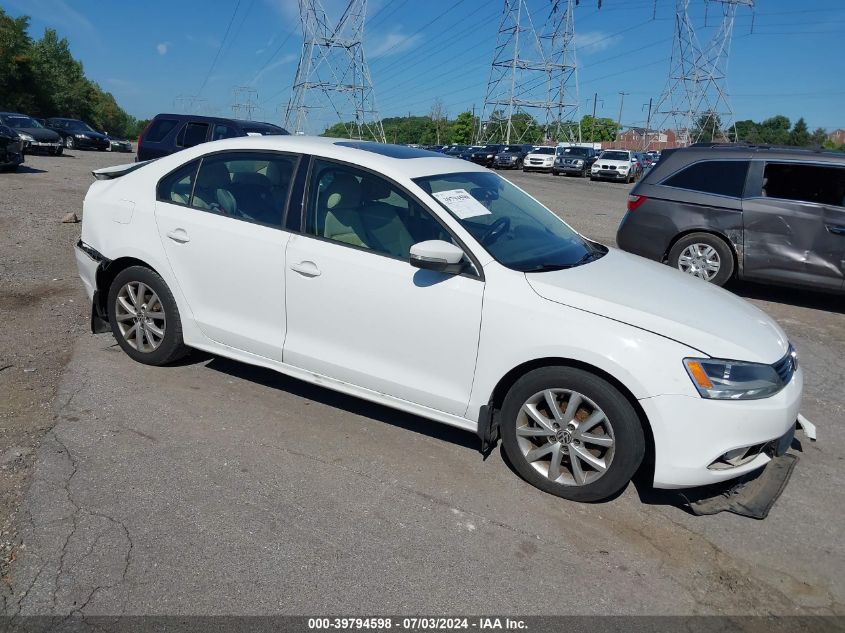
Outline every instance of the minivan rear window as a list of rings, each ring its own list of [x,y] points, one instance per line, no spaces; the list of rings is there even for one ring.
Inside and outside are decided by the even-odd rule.
[[[154,120],[145,134],[143,138],[144,141],[155,142],[161,142],[174,128],[177,125],[178,121],[174,119],[165,119],[163,118]]]
[[[792,163],[767,163],[765,168],[761,195],[769,197],[837,206],[845,206],[845,168],[834,166],[800,164]]]
[[[738,198],[742,197],[747,173],[750,161],[734,160],[709,160],[693,164],[663,181],[662,185],[706,193]]]

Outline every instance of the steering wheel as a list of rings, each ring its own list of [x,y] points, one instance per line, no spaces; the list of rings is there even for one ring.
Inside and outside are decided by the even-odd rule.
[[[479,240],[482,245],[486,246],[491,244],[508,231],[511,225],[510,217],[505,216],[498,219],[482,234]]]

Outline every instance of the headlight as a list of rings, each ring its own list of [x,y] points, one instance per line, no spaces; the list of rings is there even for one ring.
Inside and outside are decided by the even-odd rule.
[[[79,134],[74,134],[75,137],[81,139],[87,138],[88,137],[84,134],[78,133]]]
[[[584,161],[579,159],[580,160],[576,160],[575,163],[577,165],[583,165]]]
[[[623,171],[623,172],[628,170],[630,168],[627,166],[619,166],[618,169],[619,171]]]
[[[683,362],[689,375],[702,398],[712,399],[749,400],[765,398],[781,390],[785,386],[779,375],[771,365],[728,360],[687,358]]]
[[[23,140],[28,141],[34,141],[34,138],[30,135],[22,132],[18,132],[18,136]]]

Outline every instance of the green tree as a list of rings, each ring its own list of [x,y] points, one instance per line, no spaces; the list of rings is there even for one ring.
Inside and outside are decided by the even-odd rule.
[[[821,147],[824,143],[827,138],[827,133],[824,129],[819,127],[815,129],[810,138],[810,145],[814,147]]]
[[[722,128],[722,124],[721,119],[718,113],[710,111],[700,115],[693,126],[692,135],[694,142],[708,143],[713,142],[719,142],[725,140],[726,136]]]
[[[760,135],[759,142],[777,145],[784,145],[789,143],[789,139],[791,123],[788,117],[781,115],[776,116],[766,119],[759,124],[759,133]]]
[[[810,134],[806,123],[803,117],[797,120],[792,129],[789,136],[789,144],[801,147],[804,147],[810,145]]]
[[[0,107],[11,110],[32,111],[37,104],[40,95],[31,57],[32,42],[28,34],[29,18],[25,16],[13,19],[0,8]]]
[[[581,129],[582,139],[587,142],[614,141],[619,130],[617,123],[613,119],[605,117],[596,117],[594,122],[592,115],[584,115],[581,120]]]
[[[457,117],[451,127],[451,142],[458,144],[468,144],[473,141],[477,127],[477,118],[473,116],[471,112],[462,112]]]

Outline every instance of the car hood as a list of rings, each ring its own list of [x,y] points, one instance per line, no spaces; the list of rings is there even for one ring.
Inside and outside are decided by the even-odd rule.
[[[37,141],[44,142],[55,142],[60,140],[59,135],[54,131],[43,128],[15,128],[18,132],[30,135]]]
[[[550,154],[529,154],[525,157],[527,158],[538,159],[554,159],[556,155]]]
[[[98,140],[110,138],[101,133],[97,132],[88,131],[82,130],[67,130],[70,135],[82,134],[89,138]]]
[[[723,289],[661,264],[611,248],[606,255],[593,262],[570,269],[540,273],[526,273],[526,280],[542,298],[593,313],[640,328],[677,341],[713,357],[771,364],[783,357],[788,351],[788,339],[776,322],[751,304]]]

